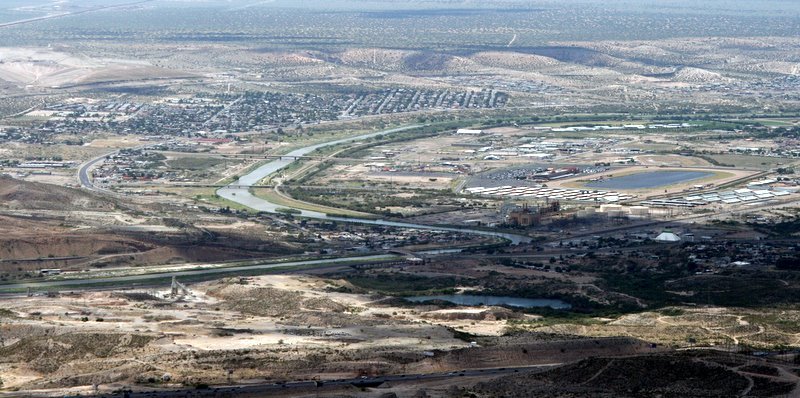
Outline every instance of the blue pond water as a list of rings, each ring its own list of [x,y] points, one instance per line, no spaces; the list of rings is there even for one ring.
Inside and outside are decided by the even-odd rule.
[[[423,302],[433,300],[438,300],[447,301],[455,304],[472,306],[483,305],[502,305],[525,308],[542,307],[549,307],[555,309],[567,309],[571,308],[570,304],[560,300],[552,299],[531,299],[501,296],[462,295],[443,295],[423,296],[405,297],[406,300],[414,302]]]
[[[698,171],[654,171],[652,172],[645,172],[610,178],[600,181],[593,181],[585,185],[586,187],[608,189],[636,189],[660,187],[693,180],[700,179],[713,175],[714,173]]]

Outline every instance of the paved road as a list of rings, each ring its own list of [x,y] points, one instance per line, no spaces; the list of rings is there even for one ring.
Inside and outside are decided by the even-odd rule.
[[[123,149],[119,149],[112,152],[104,154],[89,160],[79,166],[77,177],[80,184],[84,188],[96,191],[102,191],[103,193],[117,195],[112,192],[95,186],[89,174],[90,169],[100,162],[111,156],[119,153]],[[140,150],[155,144],[153,143],[146,144],[124,149],[135,150]]]
[[[394,375],[360,378],[318,381],[301,381],[269,383],[234,386],[226,386],[214,388],[186,390],[158,391],[144,391],[114,394],[100,394],[99,397],[120,397],[141,398],[148,397],[159,398],[182,397],[256,396],[280,396],[294,389],[311,389],[315,392],[324,393],[326,389],[334,389],[347,386],[364,387],[377,387],[384,383],[392,384],[451,379],[457,379],[463,377],[496,377],[538,369],[545,369],[561,365],[561,363],[551,363],[531,366],[500,368],[477,369],[425,374]]]
[[[286,209],[286,207],[255,196],[250,192],[249,188],[268,176],[273,174],[287,167],[297,161],[297,157],[302,157],[318,149],[340,144],[361,141],[378,136],[396,133],[422,127],[422,125],[411,125],[362,135],[313,145],[302,148],[289,152],[285,156],[265,164],[248,174],[240,177],[238,181],[218,190],[217,194],[226,199],[259,211],[277,214],[279,209]],[[295,208],[294,210],[299,211],[298,216],[308,218],[350,223],[354,223],[405,228],[457,232],[508,239],[512,244],[528,243],[533,240],[528,236],[506,233],[465,228],[445,227],[381,220],[377,220],[349,217],[329,216],[325,213]]]
[[[110,153],[97,157],[86,162],[79,167],[78,175],[78,179],[81,186],[85,188],[94,190],[95,188],[92,180],[89,175],[89,171],[93,166],[107,158],[107,157],[117,153],[117,151]]]
[[[97,7],[81,11],[73,12],[65,12],[53,14],[32,18],[14,21],[2,23],[0,23],[0,28],[8,27],[36,22],[46,20],[65,17],[106,10],[136,5],[155,1],[153,0],[142,0],[142,1],[113,5]]]
[[[256,265],[210,268],[180,271],[124,276],[91,278],[83,279],[61,280],[8,284],[0,285],[0,291],[12,289],[16,290],[25,289],[61,288],[91,284],[98,284],[128,282],[137,282],[165,278],[173,276],[181,277],[231,273],[259,270],[265,270],[284,267],[292,267],[312,265],[333,265],[339,263],[366,262],[390,260],[397,256],[389,255],[370,255],[368,256],[360,256],[337,258],[261,264]]]
[[[421,127],[423,125],[412,125],[317,144],[294,150],[277,159],[267,163],[235,181],[217,190],[219,196],[245,206],[261,211],[271,213],[279,213],[277,209],[286,209],[286,207],[255,196],[250,192],[250,188],[257,185],[262,179],[279,171],[296,162],[300,158],[318,149],[345,143],[361,141],[378,136],[400,132]],[[364,219],[352,217],[329,216],[325,213],[300,209],[296,209],[300,217],[350,223],[355,223],[403,228],[457,232],[507,239],[513,244],[528,243],[532,241],[530,237],[523,235],[465,228],[447,227],[408,223],[384,220]],[[81,165],[78,172],[78,179],[82,187],[96,191],[101,189],[94,185],[89,173],[91,167],[119,151],[115,151],[92,159]],[[133,149],[140,149],[151,144],[147,144]]]

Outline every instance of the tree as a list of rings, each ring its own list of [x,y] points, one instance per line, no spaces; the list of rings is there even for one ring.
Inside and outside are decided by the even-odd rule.
[[[782,257],[776,261],[776,268],[783,270],[791,270],[796,271],[800,270],[800,258],[796,257]]]

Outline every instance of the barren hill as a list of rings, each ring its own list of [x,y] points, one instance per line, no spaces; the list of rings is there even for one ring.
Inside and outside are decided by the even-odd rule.
[[[560,62],[552,58],[534,54],[528,54],[513,52],[490,51],[473,54],[472,59],[484,65],[524,71],[536,70],[546,67],[552,67],[559,66]]]
[[[0,207],[15,209],[58,210],[113,210],[117,205],[109,200],[80,190],[52,185],[18,180],[6,175],[0,175]]]
[[[0,48],[0,80],[19,85],[26,85],[46,87],[102,82],[187,77],[189,73],[171,70],[157,67],[145,61],[91,58],[84,56],[73,55],[48,49],[28,48]]]
[[[730,80],[719,73],[710,71],[704,69],[691,67],[684,67],[676,72],[673,79],[677,81],[692,83],[722,83]]]

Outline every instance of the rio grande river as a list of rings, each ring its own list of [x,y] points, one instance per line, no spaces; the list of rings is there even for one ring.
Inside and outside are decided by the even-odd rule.
[[[219,189],[217,193],[220,197],[256,210],[271,213],[275,213],[280,209],[285,207],[255,196],[250,192],[250,188],[266,177],[288,166],[297,161],[297,157],[305,156],[318,149],[339,144],[361,141],[378,136],[400,132],[421,127],[421,125],[413,125],[327,142],[313,145],[294,150],[280,158],[267,163],[225,187]],[[307,218],[352,223],[379,225],[391,227],[459,232],[507,239],[513,244],[527,243],[531,241],[530,237],[522,235],[472,229],[449,227],[443,227],[391,221],[366,219],[351,217],[328,216],[324,213],[300,209],[293,209],[300,212],[298,216]]]

